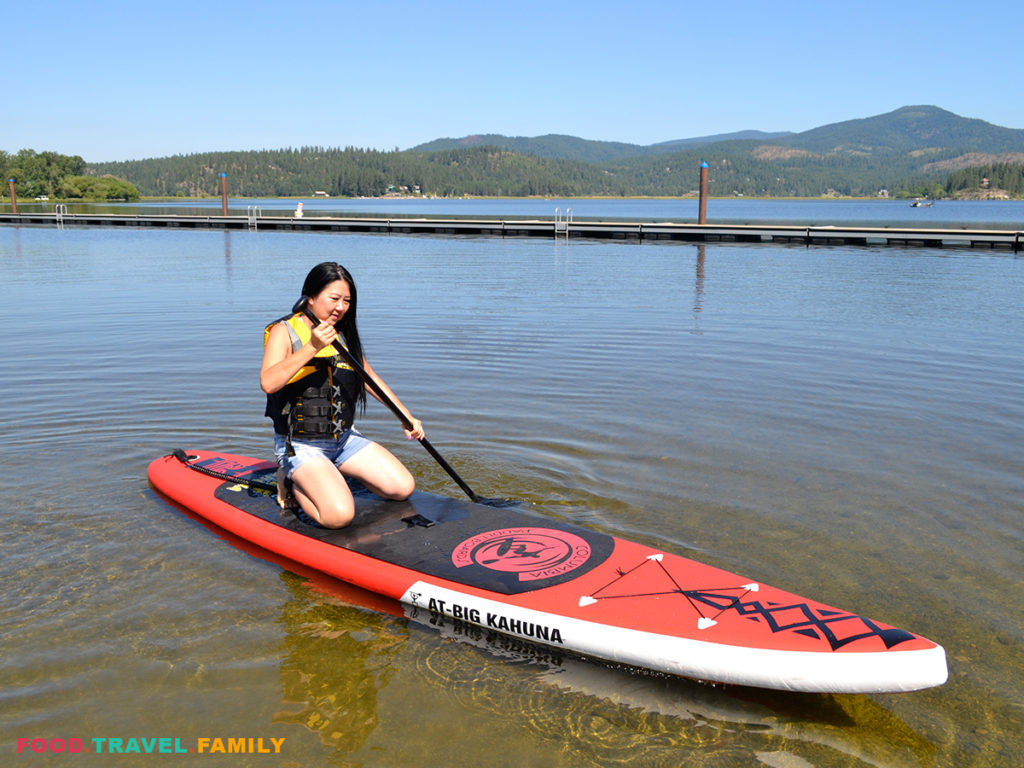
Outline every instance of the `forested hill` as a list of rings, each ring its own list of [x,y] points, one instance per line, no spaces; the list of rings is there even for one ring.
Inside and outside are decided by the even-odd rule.
[[[893,195],[936,196],[955,193],[998,168],[1000,183],[1014,195],[1024,195],[1024,131],[961,117],[933,106],[911,106],[878,116],[828,125],[800,133],[768,134],[755,131],[719,137],[675,140],[647,146],[591,141],[569,136],[518,138],[490,135],[441,140],[404,151],[382,152],[352,148],[310,148],[198,154],[118,163],[89,164],[86,172],[128,179],[146,196],[219,194],[219,173],[226,172],[232,196],[308,196],[320,190],[334,196],[378,196],[389,192],[441,196],[682,196],[696,189],[700,162],[709,162],[712,195],[819,196],[829,194],[872,197],[884,189]],[[979,173],[961,173],[966,169],[980,169]]]
[[[495,134],[474,135],[457,139],[447,138],[439,139],[411,148],[415,152],[431,152],[463,149],[482,146],[492,146],[522,154],[528,154],[543,158],[572,160],[589,163],[606,163],[644,156],[659,155],[710,144],[733,140],[753,139],[768,140],[790,135],[789,133],[771,133],[749,130],[734,133],[675,140],[649,145],[590,140],[571,136],[551,134],[538,137],[512,137]]]
[[[993,153],[1024,152],[1024,131],[996,126],[981,120],[964,118],[934,106],[908,106],[882,115],[827,125],[799,133],[782,132],[770,133],[752,130],[642,145],[588,140],[570,136],[511,137],[494,134],[468,136],[460,139],[440,139],[414,147],[412,151],[426,152],[467,148],[488,145],[523,154],[593,163],[629,160],[715,145],[717,149],[727,151],[730,143],[754,141],[766,147],[783,146],[825,154],[877,157],[940,149],[963,149]]]
[[[852,154],[878,157],[914,153],[971,151],[989,153],[1024,152],[1024,130],[1000,127],[978,119],[965,118],[933,106],[908,106],[883,115],[828,125],[780,138],[775,143],[821,153]]]

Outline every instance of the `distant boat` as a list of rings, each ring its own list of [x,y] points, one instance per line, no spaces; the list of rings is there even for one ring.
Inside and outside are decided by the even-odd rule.
[[[911,207],[930,207],[934,205],[934,201],[923,201],[919,199],[915,199],[913,203],[911,203]]]

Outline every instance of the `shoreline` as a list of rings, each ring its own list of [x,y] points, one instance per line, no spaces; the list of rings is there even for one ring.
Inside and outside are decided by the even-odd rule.
[[[402,196],[392,195],[355,197],[339,196],[333,197],[307,196],[229,196],[229,200],[341,201],[362,200],[413,201],[505,200],[516,201],[574,200],[615,201],[653,201],[698,200],[698,196],[694,194],[678,196],[563,196],[557,197],[535,196],[456,196],[452,197],[432,196]],[[1008,197],[1004,198],[986,197],[901,198],[897,197],[883,198],[872,196],[817,196],[811,197],[789,196],[783,197],[761,196],[710,195],[707,200],[745,200],[783,202],[812,202],[816,201],[837,202],[849,201],[864,202],[909,202],[916,199],[926,199],[938,202],[1004,202],[1023,201],[1024,197]],[[138,202],[179,202],[221,200],[219,195],[205,195],[197,197],[154,197],[142,196]],[[108,202],[103,200],[86,201],[59,200],[58,202]]]

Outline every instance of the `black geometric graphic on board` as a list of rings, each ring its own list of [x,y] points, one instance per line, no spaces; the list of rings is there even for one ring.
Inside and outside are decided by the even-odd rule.
[[[683,589],[664,564],[662,555],[651,555],[630,569],[617,568],[618,577],[589,595],[581,597],[579,604],[583,607],[605,599],[630,599],[677,594],[683,596],[700,616],[698,626],[703,629],[713,626],[722,613],[733,610],[748,620],[766,624],[771,632],[790,631],[812,638],[827,640],[833,651],[855,642],[873,637],[879,638],[888,649],[914,638],[913,634],[897,628],[884,628],[867,618],[846,612],[827,609],[815,609],[805,602],[785,604],[755,600],[744,602],[744,598],[759,591],[759,584],[753,583],[732,587],[718,587],[694,590]],[[627,587],[630,575],[651,567],[659,567],[665,577],[664,587],[657,590],[631,593],[620,591]],[[702,606],[714,609],[706,612]]]
[[[836,650],[854,642],[872,637],[879,637],[888,649],[908,640],[914,639],[914,635],[901,629],[881,627],[870,619],[855,614],[831,610],[815,610],[807,603],[780,604],[776,603],[764,603],[759,600],[744,602],[730,595],[701,591],[685,591],[686,596],[692,601],[696,601],[723,611],[731,609],[748,619],[767,623],[772,632],[793,631],[806,636],[828,641],[832,649]]]

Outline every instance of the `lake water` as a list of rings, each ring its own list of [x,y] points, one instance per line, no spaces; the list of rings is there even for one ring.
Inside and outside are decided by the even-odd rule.
[[[0,227],[2,428],[0,650],[0,747],[6,765],[47,765],[458,766],[1016,766],[1024,749],[1024,593],[1021,576],[1024,559],[1024,260],[1010,253],[927,249],[647,244],[427,237]],[[357,277],[367,357],[426,426],[430,439],[479,494],[520,498],[541,514],[639,540],[929,636],[947,648],[951,680],[943,687],[899,696],[796,695],[651,677],[571,659],[556,660],[510,645],[489,647],[404,617],[401,607],[248,551],[161,500],[145,481],[148,462],[180,445],[268,456],[272,445],[257,380],[263,325],[291,308],[307,269],[324,259],[342,261]],[[283,739],[280,754],[121,757],[16,753],[18,739],[160,738],[193,747],[199,738]],[[426,491],[460,495],[444,473],[382,407],[372,404],[361,427],[401,455]]]

